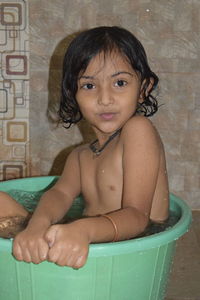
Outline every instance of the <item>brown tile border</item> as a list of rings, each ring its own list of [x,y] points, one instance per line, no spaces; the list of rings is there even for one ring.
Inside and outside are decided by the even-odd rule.
[[[6,55],[6,74],[11,75],[27,75],[27,56],[23,55]],[[10,68],[10,60],[13,60],[11,59],[15,59],[22,60],[23,62],[23,67],[24,65],[23,71],[12,71]]]
[[[9,25],[14,26],[19,25],[19,27],[22,23],[22,8],[21,4],[15,3],[3,3],[2,2],[0,11],[1,15],[1,24],[4,25]],[[17,14],[18,16],[18,21],[8,22],[7,22],[4,17],[6,14],[6,13],[5,9],[7,8],[17,8],[18,12]]]

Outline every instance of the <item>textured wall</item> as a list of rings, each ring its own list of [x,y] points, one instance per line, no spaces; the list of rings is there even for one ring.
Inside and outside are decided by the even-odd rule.
[[[30,42],[30,110],[29,114],[30,138],[30,149],[31,167],[28,175],[55,174],[61,172],[63,161],[71,145],[81,143],[82,137],[78,128],[74,127],[68,131],[60,127],[56,127],[53,121],[55,117],[56,103],[59,98],[59,83],[61,72],[61,66],[64,49],[73,34],[79,30],[100,25],[120,25],[132,31],[142,42],[148,54],[151,66],[160,77],[159,102],[162,106],[156,116],[152,118],[162,137],[166,149],[170,186],[171,191],[187,200],[193,208],[200,208],[200,124],[200,100],[199,87],[200,75],[199,71],[200,67],[200,0],[170,0],[166,1],[158,0],[101,0],[97,1],[91,0],[31,0],[29,4]],[[92,135],[83,123],[80,128],[84,138],[89,139]],[[1,160],[7,160],[5,150],[0,150]],[[0,132],[3,126],[0,118]]]

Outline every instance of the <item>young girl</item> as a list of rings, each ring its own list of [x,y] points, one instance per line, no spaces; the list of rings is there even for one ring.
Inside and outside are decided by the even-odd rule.
[[[86,263],[89,243],[114,242],[132,238],[144,232],[150,222],[164,222],[168,217],[168,185],[164,150],[160,137],[152,124],[146,117],[153,115],[157,110],[157,101],[151,94],[158,82],[158,78],[150,69],[143,46],[131,33],[124,29],[117,27],[98,27],[81,33],[72,42],[68,48],[65,56],[63,70],[62,95],[59,114],[66,127],[77,123],[83,116],[93,129],[97,138],[94,142],[77,148],[68,156],[63,173],[55,185],[43,195],[37,207],[26,228],[15,236],[13,247],[13,253],[16,259],[36,263],[47,260],[62,266],[70,266],[74,268],[81,268]],[[81,192],[85,201],[84,217],[67,224],[58,224],[71,206],[73,201]],[[22,207],[6,195],[2,194],[1,200],[4,204],[4,210],[1,214],[5,216],[12,216],[17,215],[26,218],[28,214]]]

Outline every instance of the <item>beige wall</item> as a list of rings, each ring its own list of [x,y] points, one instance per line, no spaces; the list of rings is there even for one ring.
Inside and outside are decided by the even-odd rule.
[[[30,97],[26,96],[26,107],[16,107],[16,102],[8,109],[18,109],[19,114],[17,122],[21,122],[18,127],[8,126],[5,116],[0,110],[0,164],[0,170],[1,180],[8,178],[20,176],[20,172],[15,167],[16,163],[23,165],[23,176],[33,176],[60,173],[64,160],[71,145],[81,143],[82,135],[77,127],[67,130],[60,127],[56,128],[52,121],[59,93],[59,82],[62,58],[64,49],[71,35],[79,30],[100,25],[120,25],[132,31],[142,42],[148,54],[151,66],[160,77],[159,102],[162,106],[156,116],[152,118],[162,137],[165,145],[169,174],[170,190],[176,194],[183,197],[193,208],[200,208],[200,113],[200,95],[199,91],[200,73],[200,0],[171,0],[167,1],[159,0],[97,0],[30,0],[29,5],[29,18],[26,13],[24,22],[29,20],[29,35],[28,29],[24,30],[25,39],[29,36],[30,44]],[[83,124],[81,128],[84,138],[89,139],[92,135]],[[29,84],[28,74],[26,79],[21,76],[22,87]],[[28,88],[18,91],[21,96],[24,91],[28,92]],[[8,134],[14,135],[8,143]],[[25,122],[27,135],[24,134],[24,124]],[[12,1],[16,3],[24,3],[24,1]],[[16,122],[14,118],[9,121]],[[29,130],[30,132],[30,146],[29,141]],[[23,100],[18,99],[19,104]],[[17,136],[17,140],[12,142]]]

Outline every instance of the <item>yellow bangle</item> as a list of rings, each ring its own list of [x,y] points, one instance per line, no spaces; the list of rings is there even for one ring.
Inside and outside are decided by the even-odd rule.
[[[111,216],[107,215],[101,215],[101,217],[104,217],[108,219],[112,224],[114,228],[115,232],[114,238],[113,238],[112,242],[116,242],[118,239],[118,229],[116,224],[112,218]]]

